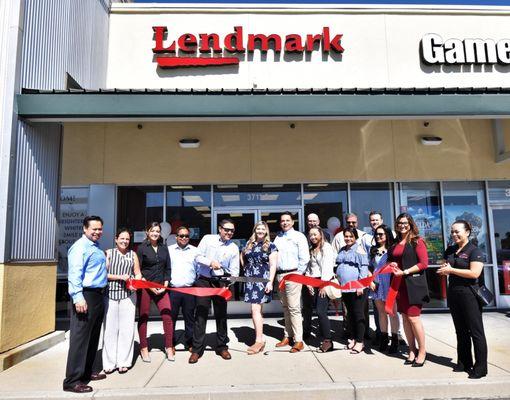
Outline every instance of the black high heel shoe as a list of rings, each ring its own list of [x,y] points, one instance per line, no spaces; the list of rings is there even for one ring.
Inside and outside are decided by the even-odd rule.
[[[426,361],[426,355],[422,363],[420,363],[416,361],[416,358],[414,361],[412,365],[412,367],[423,367]]]
[[[411,361],[408,357],[404,362],[404,365],[413,365],[415,361],[416,357],[416,355],[414,353],[410,352],[409,357],[411,357],[411,354],[414,355],[413,359]]]

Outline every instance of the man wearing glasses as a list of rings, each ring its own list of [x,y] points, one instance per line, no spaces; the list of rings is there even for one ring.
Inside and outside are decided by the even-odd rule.
[[[345,217],[346,227],[356,228],[358,235],[357,243],[362,243],[362,239],[365,234],[365,232],[358,229],[358,218],[356,214],[352,213],[348,213]],[[337,254],[341,248],[345,246],[345,240],[344,242],[343,232],[339,232],[339,233],[335,235],[332,245]]]
[[[197,248],[189,244],[190,238],[190,232],[187,227],[181,226],[176,231],[176,243],[168,246],[172,266],[170,286],[180,288],[193,286],[196,280],[197,274],[195,260],[198,253]],[[184,337],[186,349],[192,350],[195,303],[195,296],[174,291],[170,291],[171,307],[171,316],[173,321],[174,333],[173,337],[175,342],[175,328],[178,315],[180,310],[182,311],[185,327],[185,333]],[[175,355],[175,343],[174,341],[173,350]]]
[[[198,269],[198,278],[195,286],[199,287],[214,288],[225,287],[227,283],[217,278],[227,275],[239,277],[239,249],[232,239],[235,229],[233,221],[229,219],[225,219],[220,222],[218,235],[205,235],[198,246],[198,253],[195,259]],[[192,353],[189,359],[189,363],[193,364],[197,362],[203,353],[205,345],[205,336],[208,315],[211,302],[213,303],[217,329],[217,344],[216,353],[226,360],[232,359],[227,344],[229,340],[227,329],[227,301],[218,295],[211,297],[198,297],[196,302],[195,321],[193,333],[193,340]]]

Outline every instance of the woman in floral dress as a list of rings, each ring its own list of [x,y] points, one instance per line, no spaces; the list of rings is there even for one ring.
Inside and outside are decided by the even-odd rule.
[[[268,283],[258,282],[247,282],[245,286],[245,293],[244,302],[251,303],[252,317],[256,336],[255,343],[247,349],[247,354],[257,354],[264,350],[265,344],[263,333],[263,323],[262,308],[264,303],[268,303],[272,300],[273,283],[276,271],[277,259],[277,251],[276,247],[270,240],[270,235],[269,228],[266,222],[261,221],[255,224],[251,236],[242,252],[241,262],[244,268],[244,273],[246,277],[254,277],[268,279]]]

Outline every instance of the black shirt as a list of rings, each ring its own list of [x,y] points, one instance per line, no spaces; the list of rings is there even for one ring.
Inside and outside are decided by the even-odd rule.
[[[170,258],[167,246],[162,244],[158,244],[157,252],[155,252],[149,241],[144,241],[138,246],[137,255],[139,259],[141,272],[142,276],[147,280],[162,284],[166,281],[171,282],[171,265]]]
[[[456,253],[459,249],[458,245],[454,245],[447,248],[444,254],[444,258],[454,268],[470,270],[470,262],[482,262],[483,264],[484,259],[482,251],[475,245],[471,242],[468,242],[457,255]],[[450,273],[449,282],[449,286],[469,286],[477,283],[477,279],[472,279],[460,277]],[[479,280],[483,281],[483,277]]]

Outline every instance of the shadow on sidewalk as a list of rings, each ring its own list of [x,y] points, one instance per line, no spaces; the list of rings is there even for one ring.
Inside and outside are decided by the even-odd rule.
[[[252,327],[243,326],[241,327],[237,327],[231,328],[237,339],[239,343],[243,343],[249,346],[253,344],[255,340],[255,331]],[[282,339],[284,335],[284,329],[279,327],[271,326],[273,325],[263,324],[263,334],[270,337],[277,339],[278,341]]]

